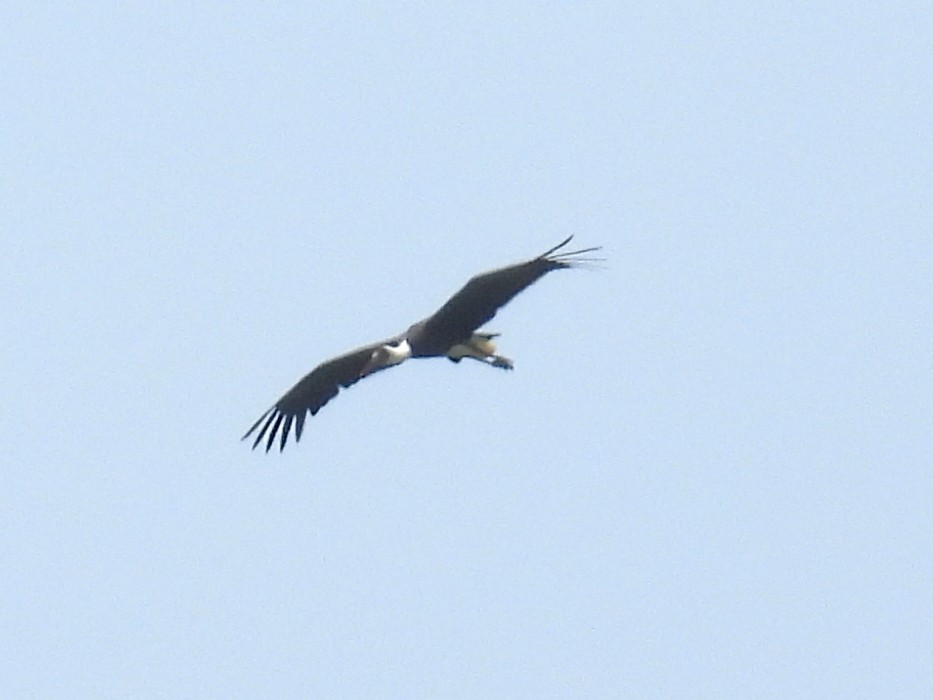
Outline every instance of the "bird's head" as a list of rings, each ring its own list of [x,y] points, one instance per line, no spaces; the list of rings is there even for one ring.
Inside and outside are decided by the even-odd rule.
[[[411,357],[411,348],[407,340],[403,339],[402,340],[390,342],[376,348],[372,353],[367,363],[360,372],[360,378],[365,377],[372,373],[384,368],[398,364]]]

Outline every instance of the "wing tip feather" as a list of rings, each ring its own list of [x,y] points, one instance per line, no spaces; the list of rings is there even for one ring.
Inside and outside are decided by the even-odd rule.
[[[547,258],[553,254],[558,250],[566,246],[574,237],[573,233],[560,243],[537,257],[541,259]]]

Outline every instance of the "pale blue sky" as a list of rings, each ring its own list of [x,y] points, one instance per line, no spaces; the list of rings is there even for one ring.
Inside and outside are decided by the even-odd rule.
[[[164,3],[17,3],[2,12],[2,224],[7,252],[1,259],[3,416],[0,546],[5,583],[0,605],[0,682],[5,698],[933,698],[933,11],[928,3],[681,3],[257,4]],[[606,269],[552,274],[489,323],[517,368],[511,375],[472,363],[412,362],[352,387],[308,423],[302,443],[274,456],[251,451],[238,437],[295,380],[330,355],[400,331],[438,306],[473,273],[539,253],[573,232],[579,244],[605,246]]]

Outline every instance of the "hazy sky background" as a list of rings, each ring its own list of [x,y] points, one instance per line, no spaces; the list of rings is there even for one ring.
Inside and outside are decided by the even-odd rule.
[[[930,698],[933,694],[933,15],[929,3],[195,3],[57,3],[8,4],[2,13],[2,312],[3,455],[0,488],[0,686],[9,698]],[[572,233],[581,245],[604,245],[605,270],[555,273],[525,293],[488,325],[517,366],[509,375],[472,362],[414,361],[352,387],[308,423],[303,441],[280,455],[251,452],[239,436],[282,392],[323,358],[397,332],[431,312],[474,273],[538,254]]]

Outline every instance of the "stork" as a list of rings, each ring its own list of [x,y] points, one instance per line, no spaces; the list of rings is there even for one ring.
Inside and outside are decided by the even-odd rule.
[[[431,316],[414,324],[400,335],[358,348],[322,363],[299,381],[256,421],[241,439],[245,440],[259,429],[251,448],[256,448],[267,435],[266,453],[280,435],[279,452],[283,450],[294,424],[296,443],[300,440],[308,412],[313,416],[343,388],[347,388],[365,377],[413,358],[446,357],[456,363],[466,358],[507,370],[513,369],[512,360],[497,354],[494,340],[499,334],[479,331],[480,326],[494,317],[497,311],[523,290],[551,271],[571,268],[602,259],[585,256],[601,249],[596,247],[560,252],[574,237],[570,236],[558,245],[532,259],[476,275]]]

